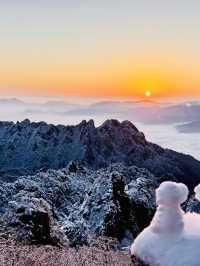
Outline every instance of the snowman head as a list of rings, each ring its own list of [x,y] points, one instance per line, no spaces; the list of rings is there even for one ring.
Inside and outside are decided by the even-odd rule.
[[[187,186],[181,183],[172,182],[170,181],[165,181],[167,182],[163,182],[156,191],[156,199],[157,205],[161,205],[171,207],[179,205],[186,201],[189,192]]]
[[[195,198],[200,201],[200,184],[197,186],[196,186],[194,190],[195,194]]]

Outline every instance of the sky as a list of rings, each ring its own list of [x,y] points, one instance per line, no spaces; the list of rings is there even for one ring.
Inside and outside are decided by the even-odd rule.
[[[106,0],[19,0],[0,0],[0,95],[51,96],[95,96],[104,97],[109,96],[140,97],[149,91],[152,97],[193,97],[200,96],[200,18],[199,14],[200,6],[200,1],[196,0]]]

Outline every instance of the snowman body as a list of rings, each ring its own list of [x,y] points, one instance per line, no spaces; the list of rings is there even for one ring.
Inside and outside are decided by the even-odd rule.
[[[156,201],[158,206],[155,214],[149,227],[146,228],[135,240],[131,247],[131,253],[146,263],[151,266],[169,266],[170,261],[166,258],[166,254],[169,254],[173,245],[177,247],[181,246],[185,235],[184,228],[184,213],[180,206],[187,198],[188,194],[188,190],[185,185],[173,182],[163,182],[160,186],[156,191]]]

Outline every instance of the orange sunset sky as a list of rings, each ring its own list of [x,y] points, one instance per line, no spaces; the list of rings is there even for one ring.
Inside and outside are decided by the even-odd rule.
[[[115,0],[87,1],[78,0],[74,1],[50,0],[20,1],[9,0],[1,3],[0,14],[0,29],[1,33],[0,56],[0,95],[59,96],[77,95],[82,96],[143,96],[146,91],[150,91],[154,97],[200,96],[200,19],[199,14],[200,2],[195,0],[187,1],[153,1]]]

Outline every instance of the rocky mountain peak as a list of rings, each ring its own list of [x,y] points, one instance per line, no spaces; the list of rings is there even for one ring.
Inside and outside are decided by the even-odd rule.
[[[144,134],[137,129],[130,121],[106,120],[100,127],[95,127],[93,120],[83,121],[79,124],[74,126],[54,125],[43,122],[31,122],[27,119],[23,121],[15,123],[9,122],[0,122],[0,176],[7,179],[24,174],[33,174],[41,169],[59,169],[68,165],[70,161],[79,162],[92,169],[98,169],[106,167],[113,163],[122,163],[129,166],[134,165],[148,169],[157,176],[169,175],[174,176],[176,180],[182,181],[191,187],[200,182],[200,163],[191,156],[185,155],[169,150],[164,149],[155,144],[149,143],[145,138]]]

